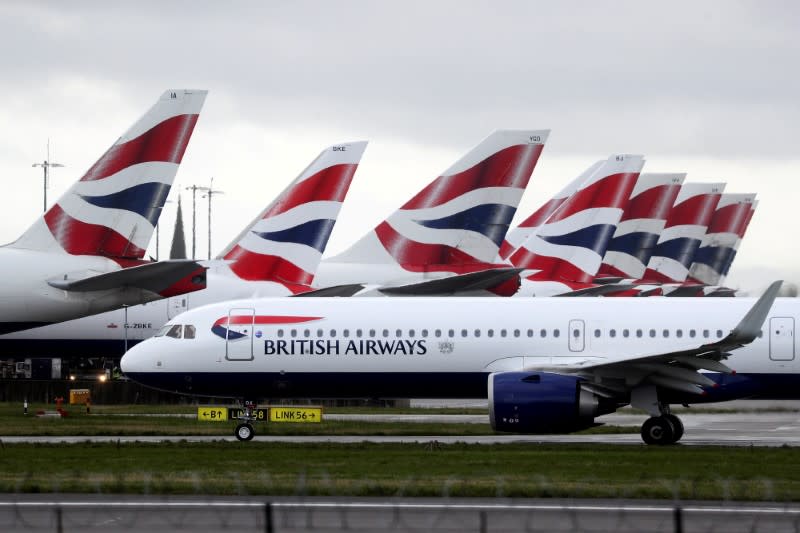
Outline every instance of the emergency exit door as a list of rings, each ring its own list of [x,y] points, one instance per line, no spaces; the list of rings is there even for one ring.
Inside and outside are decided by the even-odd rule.
[[[224,327],[226,328],[226,360],[246,361],[254,359],[253,354],[254,321],[255,313],[254,309],[248,308],[234,308],[229,311],[227,323]]]
[[[786,361],[793,360],[795,356],[794,335],[794,317],[772,317],[769,323],[769,347],[770,359],[778,361]]]

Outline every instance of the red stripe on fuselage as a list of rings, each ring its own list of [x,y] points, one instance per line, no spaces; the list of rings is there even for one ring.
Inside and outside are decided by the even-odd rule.
[[[301,323],[319,320],[324,317],[303,317],[291,316],[241,315],[233,315],[235,316],[223,317],[217,320],[213,326],[223,326],[249,324],[258,324],[262,325],[271,324],[284,324]]]
[[[150,162],[167,162],[180,164],[198,118],[198,114],[174,116],[158,124],[138,137],[124,143],[112,146],[87,172],[79,181],[93,181],[105,178],[133,165]]]

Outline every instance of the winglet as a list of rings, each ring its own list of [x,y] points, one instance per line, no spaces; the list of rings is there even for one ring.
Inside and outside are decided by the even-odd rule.
[[[720,346],[741,345],[748,344],[757,338],[781,287],[783,280],[779,280],[772,283],[764,293],[726,338],[719,342]]]

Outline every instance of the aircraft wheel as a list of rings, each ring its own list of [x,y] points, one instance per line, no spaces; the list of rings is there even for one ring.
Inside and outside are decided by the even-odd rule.
[[[255,432],[253,427],[248,423],[241,423],[236,426],[235,434],[236,438],[240,441],[247,441],[251,440],[254,436]]]
[[[684,426],[680,418],[672,414],[664,415],[664,417],[668,419],[674,428],[674,432],[672,440],[673,444],[677,442],[681,439],[684,434]]]
[[[645,421],[641,430],[641,435],[644,442],[650,445],[665,445],[674,443],[675,429],[669,419],[663,416],[658,417],[652,417]]]

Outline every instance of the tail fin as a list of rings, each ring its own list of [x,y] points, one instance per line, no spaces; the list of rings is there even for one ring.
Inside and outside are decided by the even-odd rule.
[[[680,190],[686,174],[662,173],[647,173],[641,175],[633,191],[628,205],[609,245],[598,273],[598,277],[618,277],[638,279],[643,276],[648,262],[653,253],[660,235],[664,228],[667,218]]]
[[[544,204],[515,228],[509,232],[500,249],[499,255],[502,260],[506,259],[517,249],[521,246],[523,242],[543,224],[569,197],[573,195],[584,182],[606,162],[601,160],[597,162],[571,182],[550,200]]]
[[[536,271],[526,278],[533,280],[590,283],[596,274],[611,238],[628,202],[644,163],[643,155],[613,155],[598,168],[556,212],[509,257],[514,266]]]
[[[500,130],[493,133],[448,169],[387,219],[344,252],[330,259],[331,262],[372,264],[397,264],[407,271],[416,272],[436,270],[457,271],[459,266],[491,263],[496,257],[499,249],[548,136],[550,130]]]
[[[688,280],[709,285],[719,285],[725,273],[725,267],[730,265],[738,243],[743,236],[747,221],[749,220],[752,207],[756,194],[723,194],[719,202],[703,239],[694,257],[694,261],[690,268]]]
[[[645,281],[663,283],[681,283],[686,280],[691,263],[709,224],[725,187],[725,183],[689,183],[683,185],[670,212],[665,226],[643,277]]]
[[[724,266],[723,265],[721,284],[723,283],[729,272],[745,234],[754,214],[759,202],[758,200],[754,200],[738,234],[738,238],[734,246],[733,252]]]
[[[74,255],[95,255],[113,258],[142,259],[196,123],[207,93],[205,90],[167,90],[158,100],[133,126],[126,131],[86,173],[38,220],[11,247],[45,251],[61,251]]]
[[[357,167],[367,145],[366,141],[334,145],[323,150],[315,160],[220,254],[221,258],[231,261],[230,268],[239,278],[251,281],[276,281],[289,286],[311,284]]]

